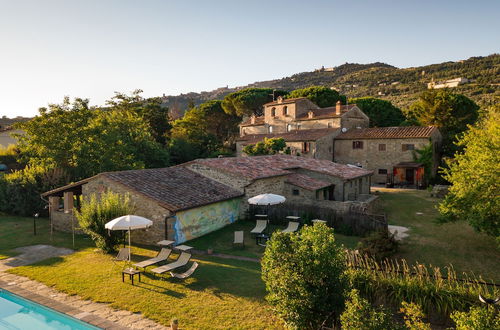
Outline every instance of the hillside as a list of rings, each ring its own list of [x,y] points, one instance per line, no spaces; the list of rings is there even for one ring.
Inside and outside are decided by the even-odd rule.
[[[400,108],[404,109],[417,99],[419,93],[427,88],[427,84],[433,79],[437,82],[460,77],[470,79],[469,83],[453,88],[455,92],[464,94],[483,106],[497,102],[500,97],[500,53],[484,57],[473,57],[466,60],[454,62],[447,62],[418,67],[406,68],[399,68],[379,62],[368,64],[347,63],[328,70],[320,70],[298,73],[288,77],[267,81],[257,82],[244,86],[233,88],[224,87],[210,92],[192,93],[164,97],[164,104],[170,107],[174,113],[180,114],[187,108],[190,101],[196,105],[212,99],[221,99],[226,95],[237,90],[249,87],[263,87],[290,90],[307,87],[313,85],[323,85],[331,87],[350,97],[373,96],[388,100]]]

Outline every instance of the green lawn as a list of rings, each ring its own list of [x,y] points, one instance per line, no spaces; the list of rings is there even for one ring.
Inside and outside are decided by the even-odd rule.
[[[39,281],[69,294],[77,294],[84,298],[99,302],[110,303],[113,307],[142,313],[147,317],[167,326],[172,318],[178,318],[183,329],[234,328],[250,329],[281,328],[281,323],[274,317],[270,308],[264,299],[265,288],[260,276],[260,263],[209,257],[198,257],[194,258],[200,265],[193,276],[185,281],[171,279],[168,275],[157,277],[147,273],[143,278],[143,282],[136,286],[121,282],[121,271],[125,263],[114,264],[111,256],[98,252],[84,236],[76,236],[77,252],[71,255],[57,258],[48,259],[33,265],[14,268],[8,271]],[[71,233],[55,233],[53,241],[49,239],[47,219],[39,220],[39,235],[33,238],[32,227],[32,218],[0,217],[0,254],[6,257],[14,255],[10,248],[35,244],[52,244],[72,248]],[[134,247],[133,252],[133,261],[138,261],[156,255],[156,248]]]
[[[465,222],[442,224],[435,223],[438,212],[435,207],[441,199],[431,198],[429,192],[422,190],[390,189],[380,188],[381,205],[384,209],[388,217],[389,224],[404,226],[410,228],[409,237],[405,239],[401,245],[400,252],[397,257],[404,258],[410,263],[418,262],[443,267],[452,264],[457,272],[472,272],[485,278],[493,280],[498,283],[500,279],[500,251],[497,247],[494,239],[486,235],[477,233]],[[417,216],[417,212],[424,213]]]

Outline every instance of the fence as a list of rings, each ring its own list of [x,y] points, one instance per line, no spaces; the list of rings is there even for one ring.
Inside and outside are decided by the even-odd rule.
[[[279,225],[284,225],[287,221],[286,216],[300,216],[302,224],[310,224],[311,220],[316,219],[320,219],[326,221],[328,226],[334,228],[336,232],[348,235],[352,235],[363,236],[370,232],[382,230],[387,230],[387,222],[384,215],[375,215],[367,213],[366,210],[359,210],[351,206],[347,212],[340,212],[332,208],[316,205],[307,205],[292,203],[278,204],[280,205],[265,206],[250,205],[249,214],[253,220],[255,214],[267,214],[271,223]]]

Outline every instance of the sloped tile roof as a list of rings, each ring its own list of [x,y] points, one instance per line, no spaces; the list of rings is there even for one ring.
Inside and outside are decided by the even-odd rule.
[[[410,126],[406,127],[402,126],[400,127],[392,127],[370,128],[363,128],[359,129],[355,128],[351,129],[346,132],[342,133],[335,138],[340,140],[344,139],[387,139],[410,138],[426,138],[430,137],[438,129],[433,126]]]
[[[125,186],[132,191],[147,197],[155,201],[160,205],[173,212],[188,209],[205,205],[242,196],[243,193],[225,185],[194,172],[184,167],[171,167],[165,168],[108,172],[102,173],[92,178],[86,179],[76,184],[84,184],[99,176],[105,177]],[[74,184],[59,188],[43,194],[44,196],[48,196],[58,192],[76,186]]]
[[[309,158],[289,155],[281,155],[276,155],[245,157],[233,157],[206,159],[198,159],[186,164],[197,163],[222,170],[252,180],[275,176],[293,174],[293,170],[301,168],[345,179],[350,179],[373,174],[373,172],[356,167],[335,163],[328,160],[313,159]]]
[[[283,133],[257,134],[251,134],[242,136],[237,139],[237,141],[245,141],[249,143],[255,143],[261,141],[265,138],[282,138],[286,141],[292,142],[295,141],[315,141],[327,135],[334,133],[340,129],[337,128],[324,129],[308,129],[294,130],[289,132]]]
[[[341,117],[344,113],[357,106],[354,104],[350,104],[348,105],[342,105],[341,108],[341,114],[339,115],[336,114],[336,108],[335,106],[331,107],[316,109],[311,109],[297,117],[297,120],[313,120],[318,119],[333,118],[337,118]],[[312,111],[314,115],[312,119],[308,117],[308,111]]]
[[[296,186],[301,187],[305,189],[314,191],[323,188],[327,187],[331,185],[331,183],[315,179],[309,176],[301,174],[295,173],[287,176],[286,182]]]

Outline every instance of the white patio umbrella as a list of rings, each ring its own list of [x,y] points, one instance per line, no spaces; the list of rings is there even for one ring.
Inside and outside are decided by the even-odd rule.
[[[114,219],[109,222],[105,224],[105,228],[109,230],[128,230],[129,234],[128,239],[129,237],[129,261],[131,261],[131,254],[130,250],[131,246],[131,230],[136,229],[142,229],[150,227],[153,223],[152,221],[143,217],[135,215],[126,215]]]
[[[283,203],[287,200],[284,196],[273,194],[261,194],[248,199],[248,203],[254,205],[274,205]]]

